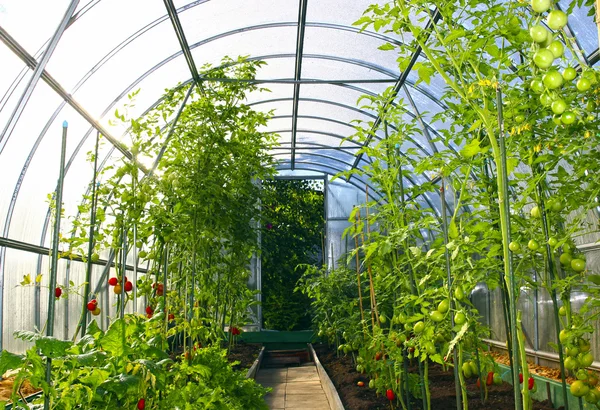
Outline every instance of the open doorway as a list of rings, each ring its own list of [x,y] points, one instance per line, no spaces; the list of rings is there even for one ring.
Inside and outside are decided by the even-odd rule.
[[[261,243],[262,275],[262,316],[264,329],[289,331],[304,330],[311,328],[310,300],[306,295],[293,291],[303,271],[295,269],[300,264],[323,265],[322,237],[324,230],[324,203],[323,180],[296,180],[278,179],[262,182],[266,193],[263,208],[262,220],[264,229]]]

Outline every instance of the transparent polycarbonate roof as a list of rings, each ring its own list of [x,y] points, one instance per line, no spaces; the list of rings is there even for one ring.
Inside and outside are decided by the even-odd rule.
[[[62,123],[68,121],[67,169],[64,196],[66,215],[73,215],[93,175],[85,154],[92,149],[98,130],[112,141],[128,141],[122,126],[109,123],[115,110],[127,102],[127,94],[139,89],[135,107],[128,110],[131,116],[141,115],[156,103],[167,89],[193,80],[197,69],[207,64],[218,65],[225,56],[236,57],[242,55],[268,63],[259,69],[257,77],[270,92],[252,92],[247,101],[254,109],[275,112],[266,130],[280,135],[280,146],[273,150],[281,176],[332,175],[369,164],[369,157],[356,155],[361,145],[344,139],[355,133],[355,120],[379,122],[378,114],[360,106],[357,101],[363,94],[374,96],[395,85],[398,97],[408,108],[405,119],[419,118],[423,132],[405,143],[401,151],[413,148],[426,155],[446,148],[433,141],[444,125],[433,120],[435,114],[446,109],[440,101],[444,85],[439,78],[433,77],[430,85],[417,82],[416,72],[401,77],[396,53],[378,50],[386,42],[397,43],[401,40],[388,33],[362,31],[352,25],[374,0],[105,0],[0,0],[0,230],[0,237],[41,245],[49,243],[47,194],[56,186]],[[597,30],[588,8],[575,8],[569,20],[569,31],[577,38],[581,54],[591,66],[599,60]],[[107,143],[101,147],[100,162],[108,165],[125,157],[129,152]],[[368,176],[355,176],[350,182],[361,189],[368,187]],[[423,198],[424,206],[439,207],[440,198]],[[429,176],[416,175],[406,180],[407,184],[427,181]],[[561,0],[558,5],[566,8],[568,1]],[[384,138],[382,131],[375,138]]]

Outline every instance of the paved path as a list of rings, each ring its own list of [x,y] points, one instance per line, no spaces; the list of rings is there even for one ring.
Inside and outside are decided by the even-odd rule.
[[[271,410],[293,409],[312,410],[330,410],[329,402],[321,386],[320,380],[315,365],[311,363],[299,367],[260,369],[256,377],[256,381],[266,387],[271,387],[272,391],[265,398],[268,405]]]

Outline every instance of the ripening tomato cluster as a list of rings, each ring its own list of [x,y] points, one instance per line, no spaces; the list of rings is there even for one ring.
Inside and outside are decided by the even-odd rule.
[[[563,57],[565,50],[564,44],[561,40],[562,30],[567,24],[568,18],[566,13],[557,9],[552,9],[552,0],[532,0],[531,4],[534,11],[540,15],[540,21],[543,14],[548,13],[545,20],[545,26],[541,21],[530,28],[530,35],[533,42],[533,62],[541,71],[541,77],[534,78],[530,84],[531,90],[538,94],[542,105],[551,109],[554,115],[553,120],[557,125],[569,125],[574,123],[577,119],[590,121],[594,120],[595,105],[593,101],[588,102],[586,108],[587,113],[579,113],[570,107],[571,102],[562,95],[561,90],[566,87],[572,87],[572,83],[578,76],[577,70],[569,66],[560,72],[553,66],[555,60]],[[575,83],[575,89],[580,92],[587,92],[597,81],[593,70],[584,70]],[[569,93],[576,98],[576,93]],[[552,30],[548,30],[546,26]]]
[[[94,316],[96,316],[100,315],[101,311],[102,310],[98,307],[98,303],[96,299],[91,299],[87,304],[87,310],[91,312]]]
[[[240,330],[236,327],[232,327],[231,330],[231,332],[233,336],[237,336],[241,334]]]
[[[114,291],[115,294],[121,294],[123,290],[121,285],[122,281],[121,281],[116,277],[111,277],[108,281],[109,285],[114,287],[113,291]],[[125,292],[129,292],[133,290],[133,285],[131,281],[130,282],[126,276],[125,277],[125,282],[124,286]]]

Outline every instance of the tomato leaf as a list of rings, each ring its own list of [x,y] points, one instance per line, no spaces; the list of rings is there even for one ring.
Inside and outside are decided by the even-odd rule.
[[[0,376],[4,375],[7,370],[11,370],[19,368],[22,364],[24,359],[22,355],[17,355],[4,350],[0,354]]]

